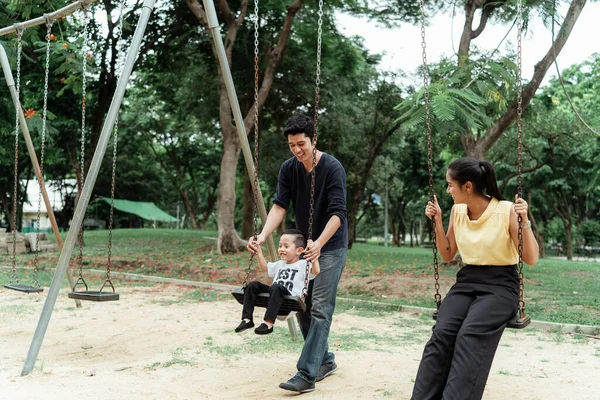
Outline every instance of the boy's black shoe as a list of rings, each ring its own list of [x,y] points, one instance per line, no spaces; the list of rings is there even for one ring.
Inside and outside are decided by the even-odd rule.
[[[315,382],[319,382],[321,381],[328,376],[334,373],[337,369],[337,365],[334,361],[330,363],[320,365],[319,373],[315,380]]]
[[[252,322],[254,321],[245,322],[243,319],[239,326],[235,328],[235,332],[241,332],[247,329],[254,327],[256,325]]]
[[[299,375],[295,375],[295,376],[291,378],[286,382],[280,384],[279,387],[283,389],[300,393],[305,393],[314,391],[315,387],[315,383],[307,381],[306,379]]]
[[[269,334],[273,332],[273,327],[269,328],[267,324],[265,323],[260,324],[255,330],[255,333],[261,335]]]

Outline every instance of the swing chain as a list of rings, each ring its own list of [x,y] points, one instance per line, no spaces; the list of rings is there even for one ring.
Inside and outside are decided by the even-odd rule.
[[[34,287],[39,287],[40,285],[37,278],[38,264],[39,250],[40,228],[42,191],[43,187],[43,178],[45,155],[45,143],[47,127],[47,117],[48,95],[49,78],[50,56],[50,41],[53,22],[47,15],[45,15],[47,31],[45,39],[46,39],[46,55],[43,100],[42,128],[41,133],[40,158],[40,175],[38,201],[36,228],[36,239],[34,260],[33,281]]]
[[[253,192],[254,206],[253,229],[253,237],[256,239],[258,235],[258,188],[259,183],[258,176],[258,162],[259,140],[259,130],[258,126],[259,120],[258,94],[259,88],[259,0],[255,0],[254,17],[254,155],[253,160],[254,164],[253,173]],[[251,254],[243,283],[243,288],[245,289],[252,269],[252,265],[255,254]]]
[[[86,83],[87,61],[88,29],[89,24],[88,11],[88,7],[82,4],[84,23],[83,35],[82,52],[82,83],[81,106],[82,115],[81,124],[80,172],[78,201],[81,201],[81,194],[83,190],[83,186],[85,181],[85,136],[86,124]],[[83,255],[84,235],[83,220],[78,235],[78,240],[79,254],[77,258],[77,262],[79,267],[79,279],[83,279]]]
[[[114,205],[114,200],[116,181],[117,146],[118,142],[119,119],[117,114],[113,129],[113,154],[112,163],[111,186],[111,198],[108,229],[109,231],[107,260],[106,281],[110,282],[110,276],[113,258],[112,256],[113,240]],[[119,20],[119,28],[116,40],[116,46],[118,50],[120,50],[123,31],[123,13],[124,7],[123,0],[121,0],[119,4],[120,15]],[[117,58],[117,81],[120,77],[122,72],[123,62],[121,51],[118,51]]]
[[[426,51],[425,26],[425,13],[424,0],[420,0],[421,18],[421,27],[423,72],[424,94],[425,106],[426,114],[425,118],[427,141],[428,170],[429,178],[429,200],[433,202],[434,198],[433,158],[432,149],[431,117],[430,108],[431,110],[429,87],[429,72]],[[438,310],[441,303],[441,299],[439,279],[439,268],[436,232],[436,223],[435,218],[431,218],[432,228],[431,238],[433,243],[432,249],[434,262],[435,294],[434,299]]]
[[[517,0],[517,65],[518,69],[517,90],[517,131],[518,135],[517,142],[517,191],[519,199],[523,197],[523,184],[522,171],[523,167],[522,146],[523,125],[522,116],[523,111],[522,102],[522,38],[523,22],[522,17],[523,9],[522,0]],[[518,255],[519,253],[518,269],[520,292],[518,305],[519,317],[521,318],[525,317],[524,284],[523,263],[522,259],[523,251],[523,229],[522,225],[523,221],[522,215],[518,214]]]
[[[17,231],[17,207],[18,185],[18,170],[19,134],[19,112],[21,107],[20,98],[21,65],[22,49],[22,37],[24,29],[18,25],[15,24],[17,36],[17,71],[16,84],[17,100],[15,129],[14,164],[14,180],[12,206],[12,223],[13,229],[12,233],[13,239],[13,243],[12,266],[10,280],[10,284],[19,283],[18,277],[16,271],[16,253]]]
[[[317,55],[315,86],[315,98],[314,121],[314,131],[312,143],[313,145],[312,159],[311,180],[310,199],[308,240],[312,240],[313,232],[314,208],[314,200],[316,180],[317,149],[318,133],[318,118],[320,94],[321,72],[322,33],[323,17],[323,0],[319,0],[318,21]],[[307,261],[304,283],[304,288],[303,293],[307,296],[308,289],[310,265]]]

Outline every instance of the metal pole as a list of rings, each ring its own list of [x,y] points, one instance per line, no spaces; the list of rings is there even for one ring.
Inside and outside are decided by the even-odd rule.
[[[63,250],[63,244],[52,207],[49,200],[39,164],[24,115],[18,97],[8,58],[4,48],[0,43],[0,63],[14,104],[19,114],[20,125],[26,144],[31,161],[39,184],[41,188],[41,192],[48,214],[59,251]],[[67,275],[69,287],[73,287],[74,282],[72,275],[73,271],[69,267]],[[81,300],[75,299],[76,308],[81,308]]]
[[[138,54],[139,50],[150,15],[154,6],[155,0],[145,0],[136,30],[133,37],[113,98],[102,129],[80,198],[77,204],[63,250],[60,255],[52,282],[25,362],[21,375],[28,375],[33,369],[43,341],[59,291],[60,285],[66,271],[91,196],[112,131],[115,122],[118,116],[118,112],[122,102],[129,78]]]
[[[211,33],[216,50],[223,78],[232,110],[238,135],[242,149],[247,170],[252,185],[254,190],[254,168],[253,159],[248,141],[244,123],[244,119],[241,112],[230,69],[227,61],[226,54],[221,37],[219,25],[213,2],[213,0],[203,0],[205,11],[207,16],[209,29]],[[260,186],[256,188],[258,195],[258,208],[261,219],[264,225],[267,218],[267,214]],[[267,237],[267,244],[270,256],[273,260],[277,259],[277,253],[272,236]]]
[[[51,21],[68,15],[72,13],[78,9],[90,4],[96,0],[79,0],[74,2],[69,5],[62,8],[46,15]],[[22,23],[17,24],[19,28],[24,29],[39,25],[45,24],[46,20],[44,16],[26,21]],[[16,32],[16,26],[12,26],[0,29],[0,36],[1,36]]]

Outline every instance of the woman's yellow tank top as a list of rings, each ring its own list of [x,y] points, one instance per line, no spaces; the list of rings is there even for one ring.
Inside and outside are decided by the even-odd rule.
[[[518,263],[518,252],[510,235],[510,216],[513,203],[492,198],[486,209],[478,220],[471,221],[468,216],[466,204],[455,204],[453,208],[454,212],[454,234],[458,249],[464,263],[474,265],[513,265]]]

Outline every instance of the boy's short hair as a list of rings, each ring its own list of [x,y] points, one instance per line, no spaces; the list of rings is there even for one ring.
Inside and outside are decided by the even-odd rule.
[[[288,229],[281,235],[288,235],[293,236],[295,246],[298,247],[306,248],[307,242],[307,240],[303,232],[297,229]]]
[[[294,114],[288,121],[285,126],[283,134],[286,138],[290,135],[300,134],[303,133],[312,140],[314,136],[314,126],[313,119],[305,115],[301,114]]]

